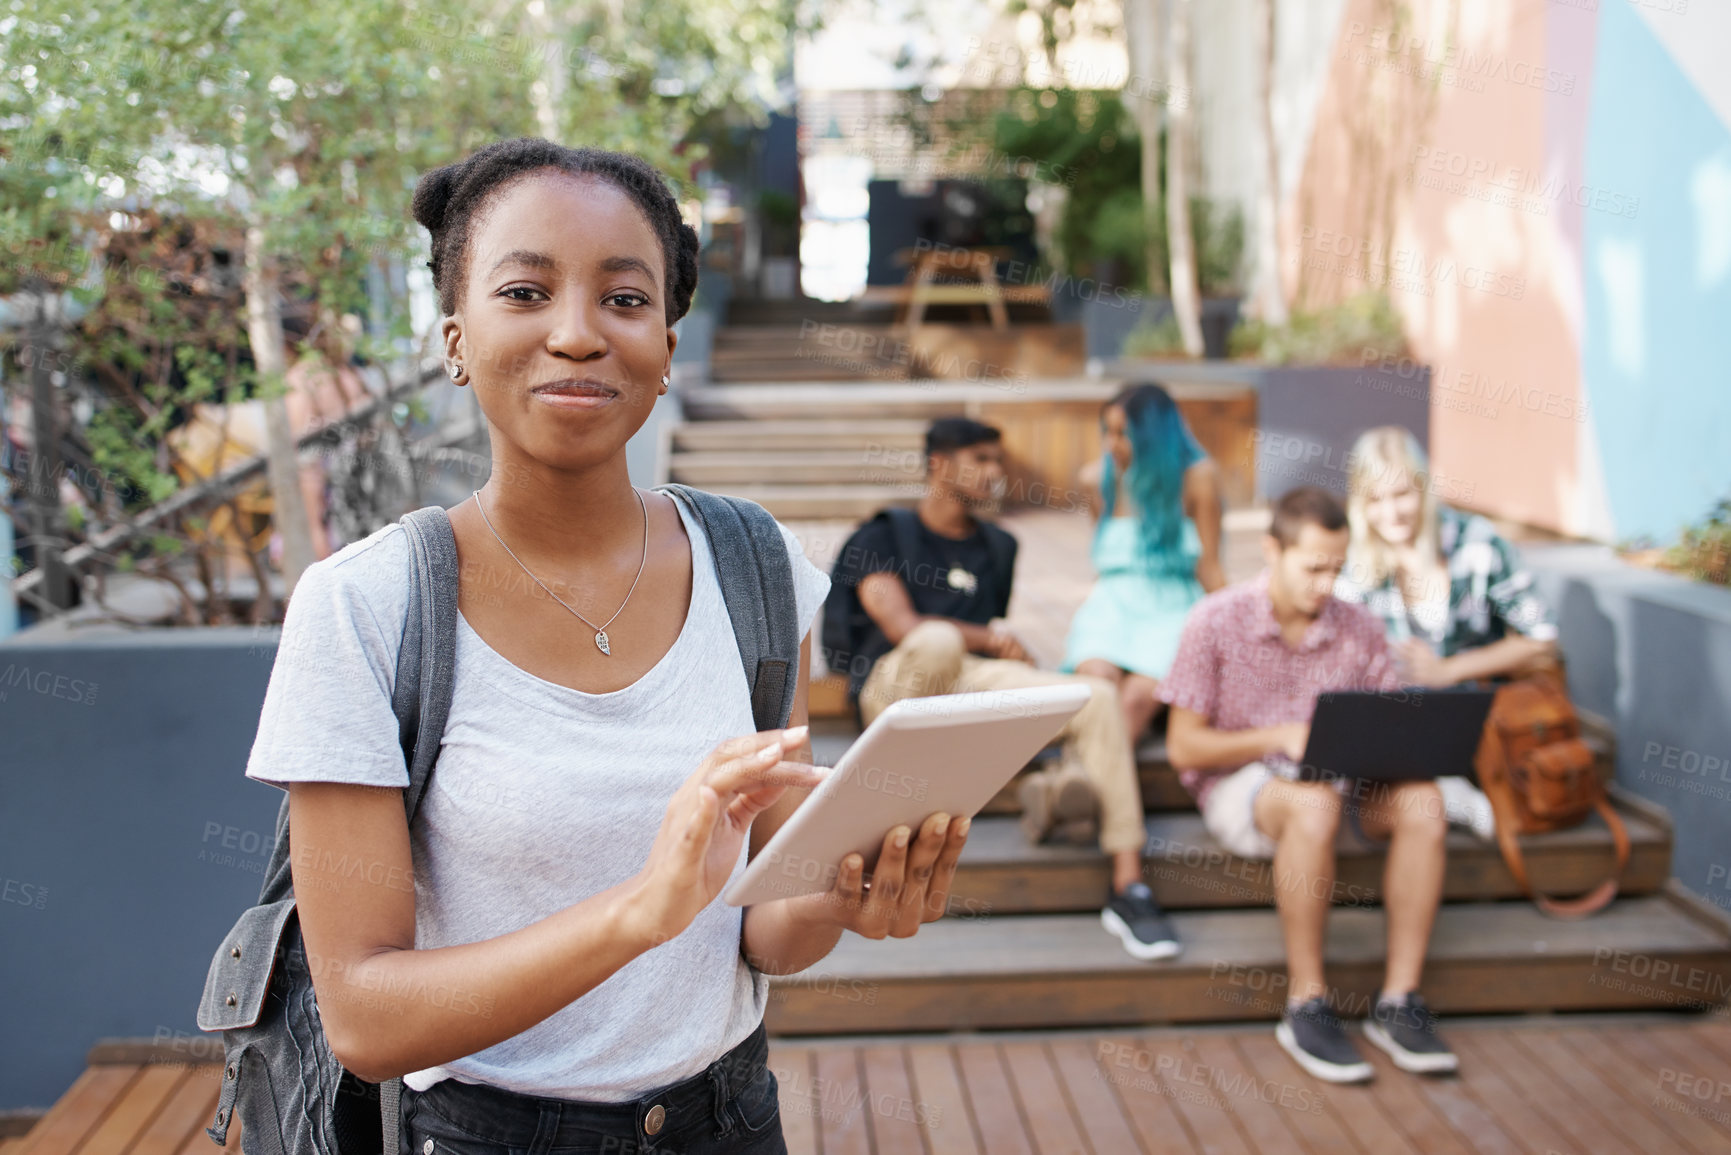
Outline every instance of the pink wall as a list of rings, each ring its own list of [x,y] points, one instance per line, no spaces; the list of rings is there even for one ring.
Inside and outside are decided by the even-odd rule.
[[[1283,210],[1283,271],[1295,304],[1314,308],[1381,284],[1403,317],[1416,359],[1433,366],[1431,448],[1435,470],[1457,480],[1462,503],[1516,520],[1573,533],[1591,532],[1597,500],[1584,484],[1577,446],[1585,443],[1579,350],[1581,214],[1569,192],[1580,183],[1592,46],[1592,15],[1538,3],[1348,0],[1299,187]]]

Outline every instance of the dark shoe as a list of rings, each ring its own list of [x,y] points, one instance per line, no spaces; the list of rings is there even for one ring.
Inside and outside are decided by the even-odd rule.
[[[1059,824],[1094,818],[1097,803],[1091,785],[1084,775],[1071,771],[1037,770],[1023,776],[1018,794],[1022,810],[1020,822],[1025,837],[1034,844],[1046,841]]]
[[[1154,960],[1170,958],[1180,954],[1181,946],[1169,920],[1156,901],[1150,888],[1139,881],[1131,884],[1122,892],[1112,894],[1101,915],[1102,926],[1119,938],[1128,953],[1139,960]]]
[[[1276,1030],[1277,1041],[1302,1068],[1319,1079],[1337,1083],[1366,1082],[1374,1076],[1374,1068],[1364,1060],[1325,998],[1317,996],[1295,1008],[1288,1005]]]
[[[1415,1073],[1448,1073],[1458,1070],[1458,1058],[1437,1035],[1435,1019],[1418,992],[1410,992],[1400,1000],[1391,1002],[1379,999],[1364,1026],[1365,1037],[1387,1053],[1401,1070]]]

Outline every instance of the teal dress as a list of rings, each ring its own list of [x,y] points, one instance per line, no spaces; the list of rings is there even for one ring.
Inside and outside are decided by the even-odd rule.
[[[1138,519],[1132,516],[1115,516],[1106,520],[1094,539],[1091,558],[1099,578],[1072,621],[1061,671],[1072,673],[1081,662],[1091,658],[1105,660],[1125,669],[1157,679],[1165,677],[1175,656],[1186,614],[1204,592],[1193,571],[1202,552],[1195,525],[1189,517],[1182,518],[1181,550],[1187,562],[1182,577],[1151,575],[1141,569],[1138,551]]]

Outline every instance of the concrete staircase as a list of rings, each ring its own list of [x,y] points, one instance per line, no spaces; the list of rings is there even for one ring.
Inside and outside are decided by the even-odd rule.
[[[937,416],[968,414],[1009,395],[1003,382],[909,379],[912,359],[906,333],[895,331],[891,306],[805,301],[738,300],[730,302],[725,323],[715,330],[706,381],[679,389],[683,418],[669,430],[658,478],[753,498],[781,519],[860,519],[889,504],[911,504],[918,499],[924,428]],[[1017,399],[1075,398],[1079,393],[1106,399],[1113,383],[1056,379],[1015,383]]]
[[[684,419],[670,428],[664,478],[752,498],[782,519],[859,519],[888,504],[917,502],[923,470],[923,431],[939,416],[979,414],[981,406],[1004,402],[1005,392],[987,384],[951,381],[884,382],[872,381],[827,382],[806,380],[775,383],[706,385],[681,390]],[[1043,401],[1098,404],[1114,391],[1115,382],[1080,379],[1030,380],[1015,398],[1033,413]]]
[[[1098,921],[1109,878],[1107,861],[1093,848],[1027,844],[1018,827],[1014,791],[1007,787],[976,821],[955,880],[949,915],[907,940],[872,941],[848,934],[828,958],[802,975],[773,979],[767,1025],[781,1035],[1134,1025],[1277,1018],[1284,998],[1285,967],[1270,864],[1228,856],[1206,833],[1157,740],[1139,750],[1148,837],[1145,877],[1173,918],[1185,949],[1177,959],[1143,963],[1128,956]],[[1616,799],[1634,845],[1619,899],[1599,915],[1576,923],[1547,919],[1523,899],[1494,846],[1451,831],[1443,907],[1433,934],[1423,991],[1441,1015],[1722,1007],[1731,988],[1731,920],[1670,881],[1671,826],[1665,813],[1623,794]],[[1380,900],[1382,853],[1342,854],[1328,945],[1328,976],[1343,1013],[1362,1018],[1381,981],[1386,927]],[[1570,894],[1597,882],[1612,859],[1610,833],[1596,819],[1577,829],[1527,840],[1528,864],[1537,884]],[[846,728],[833,724],[819,741],[819,761],[833,761],[850,737]]]
[[[703,390],[686,401],[689,419],[671,430],[669,479],[710,490],[750,497],[781,519],[862,519],[887,504],[912,504],[919,499],[925,419],[891,416],[876,418],[755,416],[723,387]],[[806,405],[806,412],[827,408],[821,399]],[[732,415],[744,407],[746,416]]]
[[[897,366],[893,354],[896,338],[890,333],[894,310],[887,307],[802,299],[794,300],[734,300],[729,303],[724,323],[716,329],[710,357],[709,378],[718,384],[906,378],[905,366]]]

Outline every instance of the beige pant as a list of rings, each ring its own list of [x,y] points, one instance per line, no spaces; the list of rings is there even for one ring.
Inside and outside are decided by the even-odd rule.
[[[909,632],[895,648],[878,659],[863,684],[859,701],[862,718],[868,726],[889,704],[905,698],[1085,682],[1092,688],[1091,698],[1059,733],[1065,767],[1079,766],[1093,784],[1101,809],[1100,847],[1107,853],[1142,849],[1147,836],[1136,770],[1115,685],[1102,678],[1040,670],[1025,662],[984,658],[967,652],[960,629],[948,621],[925,621]]]

